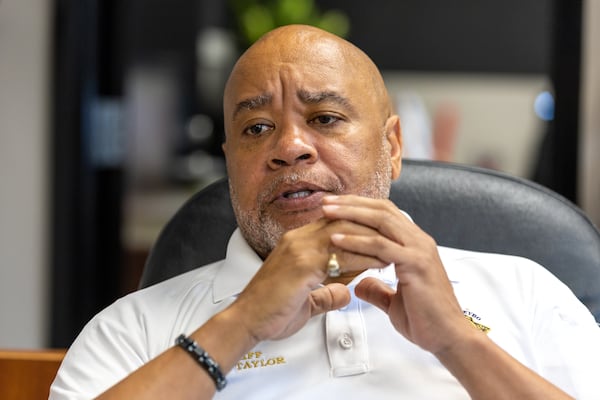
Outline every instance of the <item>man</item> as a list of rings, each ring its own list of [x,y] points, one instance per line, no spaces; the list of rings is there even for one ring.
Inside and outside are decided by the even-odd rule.
[[[226,140],[224,144],[232,202],[239,227],[229,242],[226,259],[179,276],[121,299],[90,322],[71,348],[52,387],[51,398],[194,399],[213,398],[352,398],[537,399],[590,398],[600,392],[595,376],[600,358],[600,331],[591,316],[566,287],[539,266],[519,258],[441,248],[387,199],[391,181],[400,175],[402,146],[400,126],[377,68],[365,54],[346,41],[309,26],[287,26],[268,33],[242,56],[233,69],[224,94]]]

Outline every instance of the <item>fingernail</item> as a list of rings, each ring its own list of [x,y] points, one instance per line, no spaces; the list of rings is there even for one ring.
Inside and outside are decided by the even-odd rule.
[[[334,233],[336,234],[332,234],[331,237],[332,242],[337,242],[342,241],[345,237],[345,235],[340,233]]]
[[[332,212],[338,209],[340,207],[337,205],[323,205],[322,207],[323,211],[328,212]]]

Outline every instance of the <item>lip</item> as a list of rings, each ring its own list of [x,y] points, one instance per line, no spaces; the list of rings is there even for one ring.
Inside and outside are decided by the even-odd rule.
[[[291,185],[283,185],[277,188],[275,195],[271,198],[270,203],[280,210],[287,212],[294,212],[311,210],[320,207],[322,203],[322,199],[329,191],[317,185],[305,182],[298,182]]]

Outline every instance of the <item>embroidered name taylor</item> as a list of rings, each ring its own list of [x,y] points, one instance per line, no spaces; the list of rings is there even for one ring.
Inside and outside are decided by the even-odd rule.
[[[286,364],[286,359],[282,356],[269,357],[258,351],[253,352],[248,352],[237,364],[235,369],[239,371],[258,368],[271,367],[279,365]]]

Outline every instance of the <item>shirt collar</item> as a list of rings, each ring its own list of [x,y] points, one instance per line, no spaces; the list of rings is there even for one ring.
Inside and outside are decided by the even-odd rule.
[[[226,254],[223,264],[216,275],[213,287],[213,298],[214,302],[219,302],[229,297],[238,295],[248,283],[256,273],[262,264],[262,260],[248,244],[243,237],[238,227],[232,235],[228,243]]]
[[[368,269],[364,271],[353,279],[347,286],[353,288],[360,282],[364,279],[368,277],[373,277],[381,281],[394,288],[397,282],[394,263],[387,266],[379,269]]]

